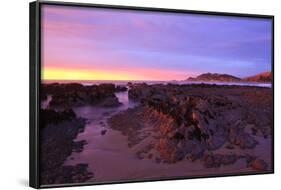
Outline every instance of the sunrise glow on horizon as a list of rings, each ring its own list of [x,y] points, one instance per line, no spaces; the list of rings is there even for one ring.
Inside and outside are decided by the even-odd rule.
[[[139,72],[122,71],[122,70],[118,71],[114,70],[114,71],[105,70],[91,69],[93,70],[85,69],[80,69],[60,68],[56,67],[52,68],[47,67],[49,68],[42,70],[42,79],[45,80],[138,80],[163,81],[167,80],[167,76],[174,76],[171,78],[175,78],[181,75],[185,75],[186,73],[171,72],[169,71],[154,70],[150,69],[151,70],[144,70],[142,69],[138,70]],[[148,77],[153,76],[153,79]]]
[[[42,5],[42,68],[41,79],[46,80],[155,80],[159,81],[176,80],[184,80],[189,77],[194,77],[205,72],[224,73],[240,77],[250,76],[263,71],[270,71],[271,67],[271,20],[256,18],[239,18],[222,16],[158,13],[138,11],[120,10],[112,10],[97,8],[50,5]]]

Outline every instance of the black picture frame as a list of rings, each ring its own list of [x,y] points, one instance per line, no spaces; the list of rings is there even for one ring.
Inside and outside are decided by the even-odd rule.
[[[155,181],[188,179],[199,178],[221,177],[263,174],[274,174],[274,16],[272,15],[249,14],[241,13],[215,12],[190,10],[172,9],[162,8],[140,7],[112,5],[81,3],[65,2],[43,1],[34,1],[29,4],[29,29],[30,33],[29,40],[30,73],[29,74],[30,78],[29,87],[29,113],[30,117],[29,120],[30,124],[29,131],[29,181],[30,187],[37,188],[65,187],[74,186],[96,185],[103,184],[110,184],[123,183]],[[40,62],[41,58],[41,31],[40,27],[41,19],[41,5],[75,6],[76,7],[87,7],[124,10],[140,11],[157,12],[180,13],[207,15],[230,16],[249,18],[263,18],[270,19],[272,23],[272,45],[271,60],[272,82],[271,81],[273,111],[272,120],[273,125],[272,134],[272,170],[263,172],[249,173],[235,173],[212,175],[212,174],[201,176],[191,176],[155,178],[144,180],[132,180],[120,181],[88,183],[49,185],[41,185],[39,178],[40,171],[39,164],[39,160],[40,156],[39,152],[39,124],[40,116],[39,112],[40,106],[40,85],[41,79],[40,75],[41,71],[41,66]]]

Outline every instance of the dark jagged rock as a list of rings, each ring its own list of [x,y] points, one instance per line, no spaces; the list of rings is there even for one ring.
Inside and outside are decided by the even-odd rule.
[[[268,165],[264,160],[260,159],[255,156],[254,156],[247,154],[243,157],[245,157],[247,164],[247,166],[259,171],[265,171],[267,170],[269,166]]]
[[[72,141],[77,137],[78,133],[83,131],[85,126],[85,119],[81,118],[77,118],[74,112],[70,110],[59,112],[52,110],[40,110],[40,116],[41,120],[40,127],[40,169],[41,171],[40,180],[42,184],[55,184],[64,183],[83,182],[93,177],[93,174],[87,171],[86,165],[80,164],[73,166],[62,166],[66,158],[71,155],[72,152],[81,152],[86,141],[82,141],[76,142]]]
[[[229,142],[231,142],[231,143],[239,146],[243,149],[249,149],[254,148],[257,144],[258,142],[249,134],[244,132],[244,128],[241,128],[237,126],[236,126],[229,128]]]
[[[204,166],[207,168],[217,168],[223,165],[230,165],[236,162],[239,158],[240,157],[234,154],[227,155],[217,154],[209,154],[211,155],[206,155],[204,158]]]
[[[41,183],[50,185],[51,184],[60,184],[65,183],[63,184],[70,183],[79,183],[84,182],[92,178],[94,174],[90,172],[87,171],[88,164],[78,164],[74,166],[64,166],[57,168],[56,172],[51,174],[47,174],[42,173],[43,177],[41,178],[43,182]]]
[[[143,137],[141,130],[145,125],[144,123],[149,123],[157,132],[158,136],[153,145],[164,162],[173,163],[186,158],[193,160],[201,159],[208,153],[221,148],[230,149],[239,149],[242,154],[244,149],[254,149],[258,143],[252,133],[253,129],[256,135],[261,134],[268,137],[271,133],[272,119],[272,90],[268,88],[241,86],[217,85],[198,84],[182,85],[170,84],[166,85],[158,84],[154,85],[140,84],[131,84],[128,94],[130,99],[140,102],[140,106],[136,108],[128,110],[116,115],[109,119],[109,124],[115,129],[122,131],[123,134],[128,136],[132,146],[136,143],[142,141]],[[217,156],[214,157],[215,161],[213,165],[216,166],[216,160],[222,159],[218,162],[222,165],[234,162],[236,156]],[[213,156],[208,159],[213,159]]]
[[[121,104],[118,100],[118,99],[115,95],[113,96],[109,96],[105,98],[99,103],[98,104],[99,106],[108,107],[115,107],[121,105]]]
[[[55,83],[51,84],[42,84],[42,97],[48,95],[52,95],[52,98],[49,104],[50,107],[68,107],[88,105],[98,105],[110,107],[117,106],[121,105],[114,93],[120,91],[126,91],[128,88],[121,86],[116,86],[113,84],[105,84],[86,86],[81,85],[83,84],[74,83],[64,84]]]
[[[64,121],[71,120],[76,118],[76,114],[74,113],[72,109],[65,110],[61,112],[57,112],[51,109],[41,109],[40,112],[40,127],[43,128],[48,124],[56,124]]]
[[[40,96],[41,100],[42,101],[47,100],[47,94],[43,93],[42,92]]]
[[[268,165],[264,160],[260,159],[252,159],[254,160],[250,161],[249,166],[256,170],[261,171],[266,171],[268,169]]]
[[[116,85],[115,90],[115,91],[120,92],[127,91],[127,87],[125,86],[120,85]]]
[[[108,130],[102,130],[101,133],[101,135],[105,135],[107,131]]]
[[[73,142],[72,148],[73,150],[73,152],[78,152],[76,153],[82,152],[84,145],[85,145],[88,143],[84,140],[80,141]]]

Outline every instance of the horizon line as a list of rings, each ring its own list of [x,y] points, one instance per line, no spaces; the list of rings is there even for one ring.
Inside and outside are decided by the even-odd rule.
[[[158,81],[156,82],[169,81],[182,81],[180,80],[172,80],[174,79],[170,80],[149,80],[151,79],[142,80],[138,79],[134,80],[123,80],[107,79],[102,80],[98,79],[81,79],[83,80],[79,79],[41,79],[41,81],[156,81],[154,82]]]
[[[128,80],[124,79],[125,80],[119,79],[120,80],[112,79],[41,79],[41,81],[151,81],[156,82],[173,81],[184,81],[191,77],[189,76],[188,76],[184,79],[177,80],[177,79],[162,80],[144,79],[145,80],[137,79],[132,79]],[[226,73],[208,72],[204,72],[195,76],[195,78],[203,74],[209,74],[207,73],[214,74],[225,74],[233,76],[241,79],[257,75],[267,72],[272,72],[271,70],[267,70],[265,71],[259,72],[253,75],[246,76],[242,77],[238,77],[238,76]]]

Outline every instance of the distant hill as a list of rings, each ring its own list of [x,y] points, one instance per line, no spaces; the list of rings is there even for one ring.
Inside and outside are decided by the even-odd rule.
[[[249,77],[243,78],[243,81],[254,82],[271,82],[272,78],[271,72],[270,71],[259,73],[255,75]]]
[[[237,82],[241,81],[241,79],[237,77],[230,75],[226,74],[210,73],[205,73],[203,74],[202,74],[194,78],[193,77],[189,77],[189,78],[185,80],[190,81],[208,81],[212,82],[210,81],[225,82]]]

